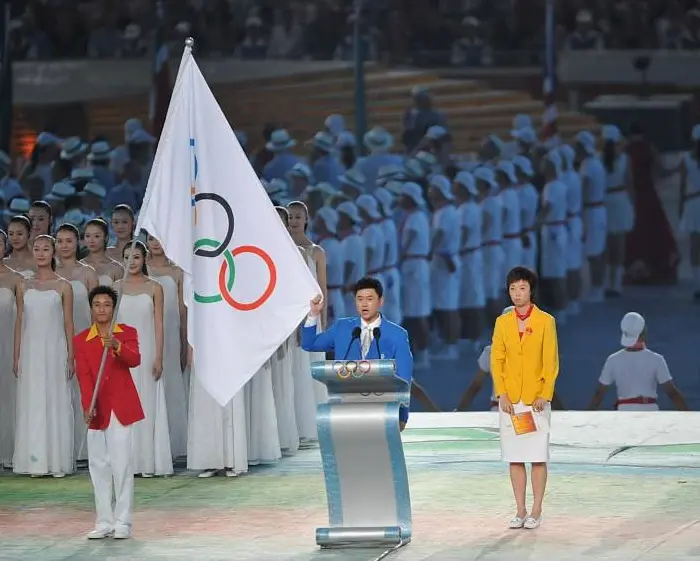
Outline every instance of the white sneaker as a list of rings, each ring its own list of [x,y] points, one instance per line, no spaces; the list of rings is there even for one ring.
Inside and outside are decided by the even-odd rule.
[[[531,516],[527,516],[527,518],[525,519],[523,527],[526,529],[535,529],[539,527],[541,522],[541,516],[537,518],[535,518]]]
[[[116,539],[129,539],[131,536],[131,531],[129,527],[117,527],[114,532],[113,538]]]
[[[232,477],[236,477],[239,475],[233,470],[228,470],[225,472],[225,476],[230,478]]]
[[[113,529],[105,528],[96,528],[87,534],[87,539],[92,540],[104,539],[112,537],[114,533]]]
[[[205,470],[201,472],[200,472],[197,477],[200,478],[210,478],[214,476],[215,476],[218,471],[219,470]]]
[[[509,525],[509,529],[522,529],[524,526],[527,516],[522,517],[516,516],[510,520]]]

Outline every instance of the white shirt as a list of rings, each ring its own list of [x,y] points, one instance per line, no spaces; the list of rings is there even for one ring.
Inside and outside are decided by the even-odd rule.
[[[557,179],[546,184],[542,193],[543,202],[547,204],[548,208],[544,221],[544,225],[561,225],[557,223],[566,222],[567,216],[567,186],[562,182]]]
[[[427,257],[430,252],[430,225],[427,215],[422,211],[416,211],[409,214],[406,219],[402,229],[402,250],[407,257],[414,256],[418,256]],[[411,231],[417,232],[414,237],[412,243],[408,246],[408,238]]]
[[[482,215],[484,219],[488,216],[488,225],[486,231],[483,232],[483,243],[496,242],[500,242],[502,238],[502,225],[503,211],[502,200],[500,196],[487,196],[482,203]]]
[[[379,223],[373,223],[367,225],[362,231],[362,237],[367,248],[372,250],[371,262],[366,263],[367,274],[371,275],[375,275],[381,271],[384,266],[385,258],[385,248],[384,231]]]
[[[510,237],[520,235],[521,231],[521,224],[520,203],[518,195],[514,188],[507,188],[502,191],[500,196],[502,201],[504,211],[503,226],[503,235]]]
[[[326,257],[326,281],[328,289],[339,289],[343,287],[343,283],[344,265],[345,261],[341,243],[333,237],[320,240],[319,245],[324,249]]]
[[[461,216],[461,223],[462,227],[467,229],[467,237],[462,250],[469,250],[479,248],[482,242],[482,210],[480,205],[472,200],[461,205],[459,209]]]
[[[482,352],[477,360],[478,368],[490,376],[491,371],[490,369],[490,365],[491,345],[487,345]],[[492,389],[491,396],[491,401],[493,402],[498,401]]]
[[[381,224],[384,235],[384,240],[386,248],[385,259],[385,267],[389,268],[394,267],[398,264],[398,236],[396,224],[393,219],[387,217]]]
[[[694,155],[688,152],[683,155],[683,161],[687,174],[687,180],[685,188],[686,192],[685,191],[686,196],[700,191],[700,162],[694,159]]]
[[[613,165],[613,171],[611,172],[606,171],[606,188],[609,189],[624,186],[626,182],[627,169],[628,165],[628,155],[623,153],[617,156]]]
[[[449,255],[453,256],[459,253],[460,235],[460,217],[456,206],[449,204],[435,211],[432,218],[433,240],[438,233],[442,231],[442,238],[439,246],[432,249],[436,255]]]
[[[362,355],[363,360],[367,355],[374,340],[373,330],[381,326],[381,314],[376,319],[368,323],[363,319],[361,319],[361,334],[360,339]]]
[[[584,193],[584,203],[589,204],[598,204],[604,201],[606,189],[606,171],[599,157],[597,156],[589,156],[581,165],[579,173],[582,180],[588,179],[588,188],[586,193]]]
[[[603,368],[599,381],[603,385],[609,386],[615,384],[617,388],[618,399],[628,399],[640,397],[656,398],[658,385],[667,383],[672,380],[667,364],[663,356],[648,349],[637,351],[629,351],[622,349],[608,357]]]
[[[521,218],[523,222],[522,227],[526,230],[531,230],[534,226],[536,220],[539,201],[539,195],[533,184],[527,184],[518,188],[518,195],[520,200]]]
[[[349,278],[344,279],[344,285],[350,285],[360,280],[366,273],[366,261],[365,244],[360,235],[353,233],[341,240],[340,244],[344,260],[343,265],[343,270],[345,267],[345,263],[349,262],[354,265],[353,270]]]
[[[567,213],[570,218],[580,214],[582,205],[582,192],[581,179],[579,175],[576,171],[571,170],[563,173],[561,179],[567,186]]]

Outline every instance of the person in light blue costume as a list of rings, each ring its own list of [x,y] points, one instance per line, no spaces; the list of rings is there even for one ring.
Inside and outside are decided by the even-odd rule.
[[[342,318],[324,332],[317,333],[317,321],[325,305],[320,296],[311,301],[311,309],[302,331],[301,343],[302,349],[308,352],[334,352],[338,360],[366,360],[392,359],[396,361],[396,375],[411,383],[413,372],[413,360],[407,332],[400,326],[389,321],[381,315],[380,310],[383,303],[383,288],[381,282],[371,277],[366,277],[359,280],[355,287],[356,304],[359,317],[350,317]],[[399,413],[400,427],[402,431],[407,423],[409,412],[408,408],[402,406]],[[374,334],[376,328],[380,328],[381,338],[375,339]],[[356,330],[361,331],[358,339]]]

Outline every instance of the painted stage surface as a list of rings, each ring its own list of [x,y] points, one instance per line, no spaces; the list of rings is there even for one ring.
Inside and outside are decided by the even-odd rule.
[[[527,561],[536,559],[641,561],[646,560],[682,561],[700,558],[700,444],[622,448],[608,460],[611,450],[606,446],[575,447],[558,445],[554,433],[549,486],[542,525],[537,531],[509,530],[505,526],[515,512],[506,467],[497,460],[500,454],[496,431],[488,427],[476,428],[412,428],[403,433],[412,494],[414,524],[413,543],[386,558],[404,561]],[[137,479],[133,539],[125,541],[88,541],[84,538],[94,522],[91,486],[85,472],[63,479],[17,477],[6,471],[0,478],[0,560],[77,560],[100,559],[107,561],[171,560],[296,561],[372,561],[382,550],[319,550],[314,543],[314,528],[327,524],[325,493],[318,449],[309,449],[281,461],[277,466],[258,468],[239,478],[198,479],[186,471],[167,479]],[[432,424],[428,415],[417,426]]]

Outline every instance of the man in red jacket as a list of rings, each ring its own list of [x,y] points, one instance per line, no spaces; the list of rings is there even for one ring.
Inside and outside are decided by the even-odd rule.
[[[136,329],[120,323],[111,330],[112,320],[118,297],[112,287],[98,286],[89,293],[89,300],[94,324],[74,337],[76,368],[85,420],[89,427],[87,439],[89,470],[94,490],[97,519],[95,529],[88,534],[88,539],[102,539],[110,537],[125,539],[131,536],[134,481],[132,463],[131,436],[131,425],[143,419],[144,415],[138,394],[129,369],[139,366],[141,360]],[[95,388],[104,346],[109,349],[100,386]],[[97,391],[96,407],[90,411],[92,396]],[[112,508],[112,486],[114,490],[115,504]]]

